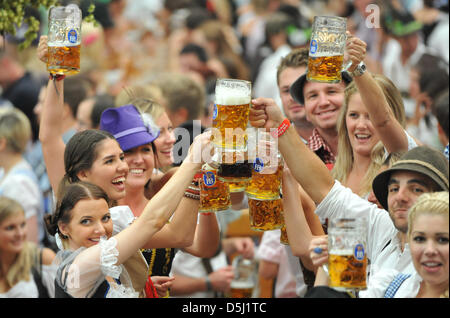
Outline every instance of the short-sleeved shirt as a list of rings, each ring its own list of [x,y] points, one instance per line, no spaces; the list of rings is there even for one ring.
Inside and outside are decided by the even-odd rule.
[[[398,231],[395,227],[387,211],[383,209],[379,209],[375,204],[371,203],[352,192],[352,190],[343,186],[336,180],[334,185],[328,194],[317,207],[315,213],[321,218],[367,218],[367,258],[371,261],[369,278],[382,269],[393,269],[406,274],[415,272],[411,259],[409,245],[406,243],[402,252],[401,243],[398,237]],[[359,292],[364,294],[364,291]]]

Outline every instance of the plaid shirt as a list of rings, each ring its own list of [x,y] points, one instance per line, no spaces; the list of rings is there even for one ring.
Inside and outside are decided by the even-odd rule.
[[[325,164],[334,164],[336,158],[328,144],[325,141],[320,135],[317,129],[315,127],[308,141],[308,145],[311,150],[314,151]]]

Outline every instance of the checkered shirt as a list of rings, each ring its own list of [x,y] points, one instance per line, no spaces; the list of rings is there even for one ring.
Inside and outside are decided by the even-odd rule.
[[[336,158],[328,144],[325,141],[321,136],[316,128],[315,127],[308,141],[308,145],[310,149],[316,153],[325,164],[334,164]]]
[[[384,298],[394,298],[395,295],[398,290],[404,281],[412,275],[410,274],[405,274],[399,273],[401,274],[396,275],[393,280],[390,284],[386,290],[385,295],[384,293]]]

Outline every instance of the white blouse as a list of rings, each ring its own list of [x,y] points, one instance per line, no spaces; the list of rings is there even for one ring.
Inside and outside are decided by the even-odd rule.
[[[0,298],[38,298],[39,296],[38,289],[36,284],[31,273],[30,274],[30,280],[28,281],[23,280],[14,285],[12,288],[5,293],[0,293]],[[46,288],[49,294],[50,299],[54,297],[54,283],[56,268],[54,265],[42,265],[41,276],[42,282]]]
[[[139,297],[139,293],[134,290],[132,286],[131,280],[123,265],[116,265],[119,252],[116,247],[117,243],[116,237],[112,236],[108,240],[105,236],[101,238],[99,244],[88,248],[82,247],[75,251],[59,251],[56,257],[59,267],[56,279],[57,284],[66,292],[74,297],[89,297],[93,295],[97,289],[104,281],[107,276],[120,280],[120,284],[113,282],[109,282],[110,286],[105,298],[135,298]],[[118,206],[110,209],[111,217],[113,224],[113,235],[118,233],[127,227],[136,219],[128,206]]]

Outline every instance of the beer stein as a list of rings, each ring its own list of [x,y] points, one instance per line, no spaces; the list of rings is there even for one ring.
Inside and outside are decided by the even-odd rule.
[[[232,265],[234,273],[234,277],[231,283],[229,295],[229,298],[252,298],[253,293],[256,285],[257,273],[257,265],[254,260],[243,258],[240,254],[233,259]]]
[[[366,238],[367,233],[366,228],[366,219],[340,218],[339,219],[329,220],[328,231],[328,248],[329,252],[328,269],[330,280],[329,286],[337,290],[343,291],[354,290],[359,290],[366,289],[366,278],[367,262],[366,247],[367,249]]]
[[[307,80],[315,82],[337,83],[342,80],[341,72],[343,68],[344,54],[346,39],[346,18],[331,16],[315,16],[313,22],[308,61],[307,74]]]
[[[218,78],[216,82],[215,91],[215,103],[212,118],[213,122],[212,127],[212,142],[218,147],[222,148],[227,151],[246,150],[247,146],[247,141],[246,128],[248,123],[251,98],[251,82],[243,80]]]
[[[214,153],[212,157],[212,163],[218,166],[217,171],[217,175],[220,180],[224,182],[245,182],[250,180],[252,176],[252,164],[248,160],[248,155],[246,151],[238,151],[232,152],[224,151],[224,149],[214,147]]]
[[[274,200],[280,198],[281,183],[284,164],[282,157],[278,150],[276,142],[270,133],[259,131],[258,136],[256,157],[253,161],[252,177],[246,190],[248,198],[260,200]]]
[[[248,198],[250,229],[257,231],[266,231],[278,229],[282,228],[284,223],[283,212],[283,204],[282,199],[270,200],[260,200]]]
[[[80,68],[81,27],[82,17],[81,11],[76,4],[70,4],[66,6],[54,6],[49,9],[48,20],[49,29],[48,34],[48,49],[47,70],[53,74],[65,74],[67,75],[79,73]]]
[[[228,184],[218,179],[216,173],[217,170],[213,167],[205,163],[202,168],[202,177],[199,182],[200,192],[200,201],[199,212],[215,212],[219,211],[228,210],[231,206],[231,202],[229,188]]]

